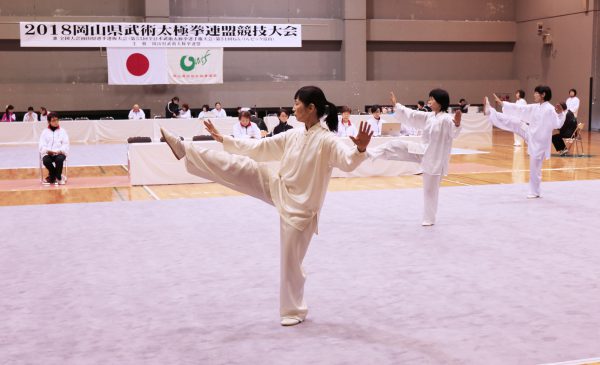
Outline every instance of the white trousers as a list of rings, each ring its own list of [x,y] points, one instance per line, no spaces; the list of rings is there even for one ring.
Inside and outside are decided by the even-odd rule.
[[[430,225],[435,223],[438,204],[439,189],[442,178],[442,175],[434,175],[423,173],[424,210],[423,215],[423,224]],[[370,154],[373,159],[383,158],[389,160],[416,162],[421,163],[423,155],[408,152],[408,145],[405,141],[395,140],[379,146],[369,151]]]
[[[499,128],[512,132],[521,137],[527,142],[529,138],[529,126],[518,118],[500,113],[493,109],[491,109],[488,118],[493,125]],[[529,194],[539,196],[541,195],[541,183],[543,158],[535,158],[530,155],[530,171]]]
[[[524,143],[524,139],[520,136],[518,134],[514,133],[514,146],[522,146]]]
[[[224,152],[196,147],[191,144],[185,144],[186,148],[185,164],[189,173],[216,182],[234,190],[249,195],[273,205],[269,186],[272,175],[267,167],[247,157]],[[302,263],[312,237],[316,230],[316,218],[301,232],[280,219],[280,272],[280,313],[281,317],[291,317],[304,320],[307,314],[307,308],[304,298],[304,285],[306,277],[302,267]]]

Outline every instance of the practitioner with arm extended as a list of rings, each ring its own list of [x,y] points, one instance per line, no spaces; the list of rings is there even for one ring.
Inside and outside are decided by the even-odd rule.
[[[559,117],[550,101],[552,97],[552,92],[549,86],[540,85],[534,89],[534,103],[523,105],[503,101],[494,94],[495,100],[502,108],[502,113],[498,112],[490,106],[488,97],[484,97],[484,113],[495,127],[519,134],[527,143],[530,160],[530,177],[528,198],[540,198],[541,191],[542,166],[544,159],[549,159],[551,154],[551,143],[553,130],[561,127],[565,119]]]
[[[459,110],[453,115],[447,113],[450,98],[448,93],[441,89],[433,89],[429,94],[429,105],[433,111],[429,112],[410,109],[398,102],[393,92],[391,94],[391,99],[395,107],[394,115],[402,124],[423,131],[421,142],[410,142],[399,140],[394,140],[369,151],[373,159],[381,158],[391,160],[408,161],[420,163],[423,172],[424,210],[422,225],[427,226],[435,225],[438,202],[439,189],[442,178],[447,174],[453,139],[460,133],[460,126],[462,114]]]
[[[335,166],[344,171],[351,171],[361,164],[367,157],[366,149],[371,139],[372,134],[368,125],[363,122],[356,137],[350,137],[356,147],[349,147],[335,135],[338,121],[335,105],[328,101],[320,88],[313,86],[304,86],[297,91],[294,98],[294,111],[297,119],[305,124],[305,128],[296,128],[272,137],[258,140],[236,139],[220,133],[210,121],[204,121],[207,129],[216,141],[223,143],[224,151],[205,149],[183,142],[176,136],[161,128],[162,134],[178,160],[185,157],[185,165],[190,173],[216,182],[240,192],[250,195],[276,207],[280,215],[281,274],[280,279],[280,309],[281,325],[288,326],[299,324],[305,319],[308,310],[304,300],[305,274],[301,265],[313,235],[317,232],[318,219],[332,171]],[[271,171],[264,162],[281,160],[279,171]],[[325,119],[328,129],[321,125],[321,119]]]

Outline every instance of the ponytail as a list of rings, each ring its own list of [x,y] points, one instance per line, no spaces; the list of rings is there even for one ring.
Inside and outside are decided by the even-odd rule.
[[[337,132],[338,126],[338,122],[337,109],[336,105],[328,101],[326,101],[326,117],[325,121],[330,131],[335,132]]]

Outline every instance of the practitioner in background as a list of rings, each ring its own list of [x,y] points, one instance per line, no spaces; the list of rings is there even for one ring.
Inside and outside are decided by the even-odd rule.
[[[521,89],[520,89],[516,91],[515,95],[516,99],[515,104],[520,105],[527,105],[527,103],[525,99],[525,91]],[[524,142],[522,137],[520,137],[517,133],[513,133],[514,139],[514,143],[512,144],[516,147],[519,147],[523,145]]]
[[[428,104],[431,108],[432,112],[419,111],[408,108],[398,102],[393,92],[391,92],[391,99],[395,107],[395,116],[402,124],[422,131],[422,142],[410,142],[398,140],[394,140],[369,151],[373,159],[381,158],[391,160],[407,161],[420,163],[423,173],[424,208],[422,226],[431,226],[435,224],[438,204],[439,188],[443,176],[447,175],[453,139],[460,133],[460,126],[462,114],[458,109],[453,116],[447,112],[450,99],[448,92],[441,89],[430,90]]]
[[[362,123],[357,137],[350,137],[356,147],[349,147],[335,135],[338,123],[336,106],[327,100],[322,90],[314,86],[306,86],[299,89],[294,96],[294,110],[296,118],[305,124],[305,128],[296,128],[269,138],[259,140],[235,139],[220,133],[209,120],[204,122],[215,141],[223,143],[224,151],[211,150],[181,141],[178,137],[161,128],[162,133],[177,159],[185,158],[186,169],[192,174],[214,181],[237,191],[250,195],[276,207],[280,215],[281,267],[280,306],[281,326],[291,326],[301,323],[306,317],[308,309],[304,300],[304,290],[305,274],[302,267],[302,262],[312,237],[316,233],[319,216],[333,168],[336,167],[344,171],[352,171],[367,158],[366,149],[372,137],[368,124]],[[272,171],[267,167],[266,161],[281,161],[279,171]]]
[[[549,86],[539,85],[534,90],[534,104],[521,105],[504,101],[494,94],[495,102],[502,107],[502,113],[498,112],[490,106],[488,98],[484,97],[484,113],[492,124],[497,127],[520,135],[527,143],[530,160],[530,177],[528,199],[540,198],[541,192],[542,166],[544,159],[549,159],[551,155],[551,142],[553,130],[561,128],[564,119],[559,118],[554,106],[549,102],[552,97],[552,92]]]

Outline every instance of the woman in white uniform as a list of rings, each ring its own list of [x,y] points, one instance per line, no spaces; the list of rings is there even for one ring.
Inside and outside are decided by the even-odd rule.
[[[484,114],[488,116],[488,120],[496,127],[518,134],[524,139],[528,146],[528,153],[530,157],[530,177],[528,199],[538,198],[542,195],[540,189],[542,174],[542,166],[544,159],[549,159],[551,154],[551,142],[553,130],[561,127],[564,122],[557,114],[554,106],[549,102],[553,96],[550,87],[541,85],[534,89],[534,104],[518,105],[516,103],[504,102],[494,94],[495,100],[502,108],[502,113],[498,112],[490,106],[488,98],[484,97]]]
[[[448,93],[441,89],[434,89],[429,94],[429,105],[433,111],[429,112],[414,110],[398,103],[393,91],[390,98],[395,106],[395,116],[403,125],[422,130],[422,142],[410,142],[398,140],[394,140],[369,151],[373,159],[381,158],[392,160],[420,162],[423,173],[424,203],[423,226],[431,226],[435,223],[438,203],[439,189],[442,178],[447,174],[453,139],[459,134],[462,114],[458,109],[454,115],[447,113],[450,99]]]
[[[305,274],[301,265],[313,235],[317,232],[318,219],[332,171],[335,166],[344,171],[352,171],[367,158],[366,148],[370,141],[372,134],[368,125],[362,122],[358,136],[349,138],[355,143],[354,149],[335,136],[338,120],[335,105],[327,101],[322,90],[314,86],[305,86],[298,90],[294,98],[294,111],[297,119],[305,124],[305,128],[296,128],[269,138],[259,140],[235,139],[220,133],[209,120],[204,123],[215,140],[223,143],[224,151],[206,149],[182,142],[178,137],[162,129],[160,130],[178,160],[185,157],[185,165],[190,173],[219,183],[225,186],[260,199],[276,207],[280,215],[281,268],[280,297],[280,309],[281,325],[289,326],[301,323],[307,315],[307,307],[304,300],[304,290]],[[270,171],[265,161],[281,161],[278,171]],[[320,124],[324,118],[327,126]]]

